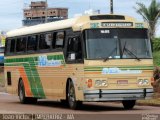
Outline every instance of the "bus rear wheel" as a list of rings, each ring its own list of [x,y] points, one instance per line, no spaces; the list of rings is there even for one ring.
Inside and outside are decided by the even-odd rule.
[[[74,85],[72,81],[69,81],[68,89],[67,94],[68,100],[68,104],[70,108],[75,110],[76,109],[80,108],[81,104],[82,106],[82,101],[76,101],[76,97]]]
[[[124,107],[124,109],[128,110],[133,109],[134,105],[135,107],[136,100],[126,100],[122,101],[122,103]]]
[[[20,80],[19,85],[18,93],[20,102],[23,104],[32,103],[37,103],[37,98],[27,97],[25,95],[25,90],[24,85],[22,80]]]

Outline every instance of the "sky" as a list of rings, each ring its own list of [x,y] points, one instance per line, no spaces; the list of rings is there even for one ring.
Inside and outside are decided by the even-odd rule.
[[[22,27],[23,12],[23,8],[29,5],[31,1],[44,1],[42,0],[1,0],[0,5],[0,31],[5,30],[3,31],[7,31],[21,27]],[[106,14],[110,13],[110,0],[47,0],[48,2],[49,7],[65,7],[69,9],[69,18],[75,17],[73,16],[76,14],[80,14],[84,13],[85,10],[93,9],[94,10],[100,10],[101,13]],[[146,4],[144,5],[149,5],[151,1],[152,0],[113,0],[114,2],[114,13],[117,14],[122,14],[131,16],[141,21],[143,21],[142,17],[136,13],[135,9],[133,8],[136,6],[136,2],[141,2]],[[159,20],[159,25],[157,28],[156,36],[160,37],[160,22]],[[156,0],[159,2],[160,2],[160,0]]]

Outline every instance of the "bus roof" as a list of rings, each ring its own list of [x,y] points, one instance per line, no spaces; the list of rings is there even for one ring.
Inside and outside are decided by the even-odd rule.
[[[50,31],[63,29],[67,28],[71,28],[75,31],[79,31],[85,29],[90,28],[90,23],[103,22],[109,21],[116,22],[135,22],[136,20],[132,17],[121,15],[110,15],[105,14],[105,15],[100,14],[98,15],[87,15],[74,18],[53,22],[37,25],[32,26],[28,27],[24,27],[7,32],[7,37],[13,37],[26,35],[39,33],[46,32]]]

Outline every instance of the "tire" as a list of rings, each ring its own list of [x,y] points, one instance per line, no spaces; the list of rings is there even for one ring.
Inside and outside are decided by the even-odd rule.
[[[18,93],[20,102],[23,104],[28,104],[28,103],[32,104],[33,103],[37,103],[37,98],[27,97],[25,95],[25,90],[24,85],[22,80],[20,80],[19,85]]]
[[[81,101],[76,101],[76,97],[74,85],[72,81],[69,81],[68,89],[67,94],[68,100],[68,104],[70,108],[75,110],[76,109],[81,108],[79,107],[83,104],[82,103]]]
[[[122,102],[124,109],[128,110],[133,109],[134,105],[135,107],[136,100],[124,100],[126,101],[122,101]]]
[[[26,104],[27,102],[27,98],[25,97],[25,93],[23,81],[21,80],[20,79],[18,92],[20,102],[23,104]]]

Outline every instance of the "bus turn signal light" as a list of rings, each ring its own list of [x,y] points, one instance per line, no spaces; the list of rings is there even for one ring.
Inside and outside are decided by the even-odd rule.
[[[88,88],[91,88],[92,86],[92,79],[89,79],[88,82]]]

